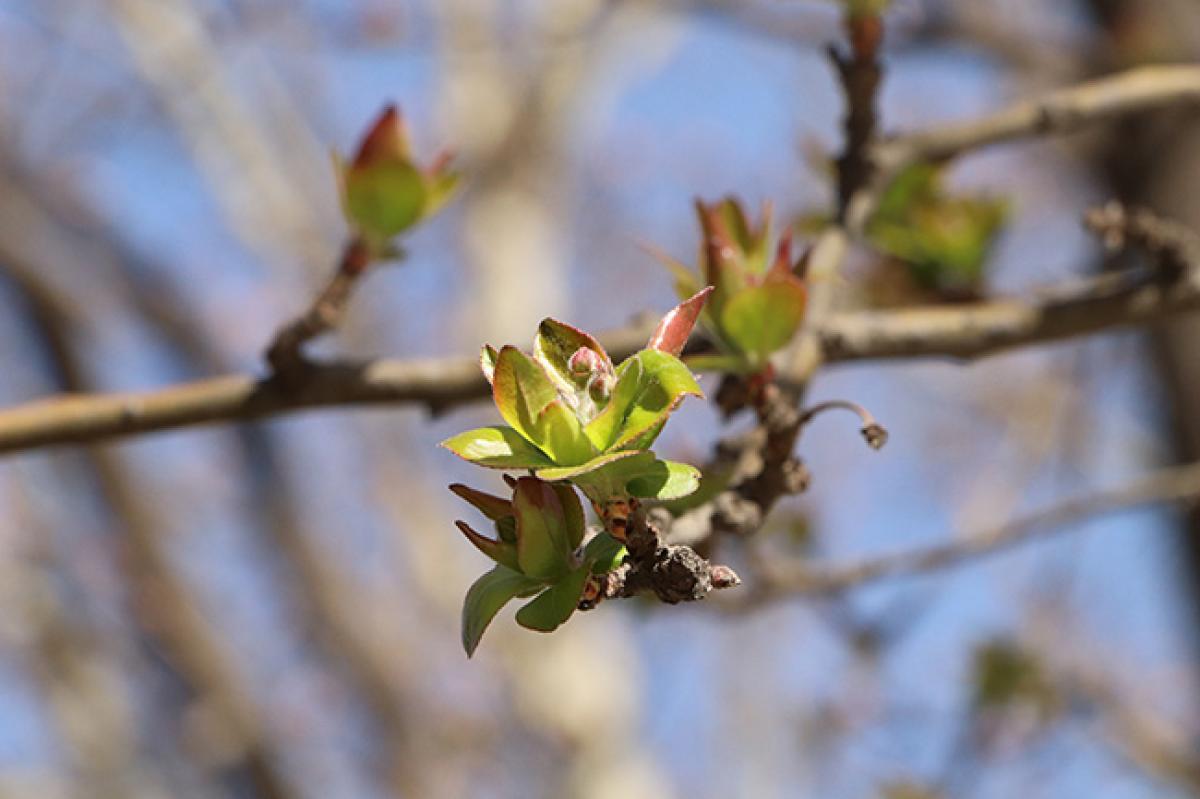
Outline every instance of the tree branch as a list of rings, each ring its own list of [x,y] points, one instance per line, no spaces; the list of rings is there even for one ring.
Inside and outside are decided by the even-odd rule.
[[[1073,524],[1112,512],[1161,503],[1195,501],[1200,498],[1200,462],[1158,471],[1119,487],[1075,498],[998,527],[969,534],[942,544],[873,558],[842,566],[823,566],[801,563],[784,566],[774,562],[756,583],[752,601],[788,596],[837,593],[881,580],[920,575],[972,561],[1035,540],[1043,540],[1068,531]]]
[[[1181,103],[1200,103],[1200,67],[1145,67],[1062,91],[974,120],[892,139],[875,146],[876,177],[851,197],[845,226],[833,226],[820,237],[811,255],[810,327],[802,331],[780,376],[783,384],[803,385],[820,363],[918,357],[973,358],[1016,347],[1052,341],[1155,320],[1200,308],[1200,286],[1195,263],[1184,278],[1169,285],[1119,276],[1046,292],[1034,298],[990,300],[952,308],[937,306],[881,312],[830,313],[828,292],[817,290],[845,254],[849,236],[869,214],[876,188],[904,165],[920,160],[949,158],[973,148],[1023,136],[1066,132],[1113,117]],[[246,375],[230,375],[148,392],[54,398],[0,411],[0,454],[59,444],[74,444],[213,422],[244,421],[308,408],[391,403],[421,404],[436,412],[489,394],[473,358],[314,364],[294,386]],[[603,340],[616,359],[635,351],[647,338],[653,325],[643,320],[613,333]]]

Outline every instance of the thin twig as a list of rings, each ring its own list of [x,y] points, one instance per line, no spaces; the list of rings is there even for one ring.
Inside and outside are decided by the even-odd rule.
[[[1200,499],[1200,463],[1155,472],[1122,486],[1071,499],[1023,518],[990,529],[972,533],[944,543],[900,553],[869,558],[858,563],[836,566],[797,563],[789,566],[773,563],[757,588],[758,598],[837,593],[882,580],[925,574],[979,559],[1031,541],[1043,540],[1068,531],[1077,523],[1105,514],[1137,507],[1172,502],[1191,502]]]
[[[279,330],[267,350],[266,358],[277,376],[294,386],[307,370],[302,348],[309,341],[337,327],[344,317],[354,289],[371,263],[370,249],[364,240],[353,238],[345,247],[336,271],[305,312]]]
[[[1150,285],[1122,292],[1100,291],[1100,284],[1087,284],[1034,297],[992,300],[956,307],[927,307],[894,311],[832,313],[831,286],[848,244],[847,230],[835,225],[820,236],[811,253],[808,326],[802,331],[780,374],[782,384],[803,385],[820,364],[876,359],[927,357],[973,358],[1013,348],[1144,323],[1200,308],[1200,287],[1183,280],[1168,288]],[[206,423],[248,420],[307,408],[380,403],[415,403],[437,411],[487,396],[487,387],[472,359],[383,360],[368,364],[314,364],[300,387],[286,391],[274,382],[238,374],[142,393],[80,396],[39,401],[0,412],[0,454],[59,444],[72,444]],[[1115,116],[1191,101],[1200,95],[1200,67],[1154,67],[1094,82],[969,123],[960,123],[942,138],[932,131],[879,145],[884,152],[903,152],[906,159],[952,156],[971,148],[1023,135],[1066,131]],[[632,352],[643,343],[653,325],[643,322],[618,331],[604,341],[616,358]],[[849,210],[847,223],[853,226],[861,223],[867,204]],[[1027,107],[1056,109],[1042,115],[1051,122],[1040,124]],[[894,155],[883,158],[891,167],[898,163]]]

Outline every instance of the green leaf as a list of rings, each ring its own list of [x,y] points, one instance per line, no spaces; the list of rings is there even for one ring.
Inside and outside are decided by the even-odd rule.
[[[551,485],[535,478],[520,478],[515,489],[513,502],[517,523],[517,554],[520,570],[528,576],[545,579],[556,578],[569,570],[571,554],[574,548],[570,542],[574,536],[566,530],[567,518],[558,495]]]
[[[720,470],[711,469],[701,475],[699,486],[696,491],[678,499],[665,502],[662,506],[674,516],[679,516],[694,508],[712,500],[729,486],[735,470],[729,466]]]
[[[559,398],[558,392],[543,368],[515,347],[505,346],[500,351],[496,359],[493,377],[493,396],[498,409],[505,421],[529,440],[539,445],[543,444],[537,434],[537,420],[544,409]]]
[[[449,485],[451,491],[474,507],[490,520],[497,521],[505,517],[513,517],[513,511],[511,501],[507,499],[495,496],[459,483]]]
[[[622,444],[623,448],[637,451],[650,449],[661,433],[665,426],[667,419],[665,416],[655,424],[645,430],[632,439]]]
[[[426,178],[426,195],[424,207],[422,211],[422,217],[430,216],[442,208],[452,197],[460,181],[460,174],[452,172],[443,172]]]
[[[586,525],[583,507],[573,487],[567,483],[552,483],[551,486],[558,498],[563,511],[564,525],[567,535],[567,543],[572,553],[581,544]]]
[[[577,608],[590,572],[589,566],[584,564],[542,593],[519,610],[516,616],[517,623],[529,629],[542,632],[551,632],[568,620]]]
[[[619,448],[629,444],[654,427],[661,424],[687,395],[702,397],[703,393],[693,375],[679,359],[670,354],[655,350],[643,350],[631,357],[640,362],[642,369],[641,377],[612,447]]]
[[[504,426],[490,426],[464,432],[443,441],[440,445],[466,460],[476,464],[492,468],[515,469],[534,469],[554,465],[549,458],[512,428]]]
[[[540,479],[548,481],[563,481],[568,480],[574,482],[578,485],[582,485],[582,478],[610,468],[613,463],[638,456],[648,454],[632,450],[622,450],[603,454],[577,466],[568,466],[560,467],[554,466],[538,469],[534,474]]]
[[[466,594],[462,611],[462,643],[468,657],[473,655],[485,630],[500,609],[511,599],[531,595],[544,584],[502,566],[497,566],[476,580]]]
[[[376,241],[386,241],[415,224],[420,219],[426,200],[426,187],[424,177],[413,165],[400,162],[389,161],[358,167],[351,165],[343,171],[345,216],[352,227]]]
[[[596,448],[602,451],[609,449],[615,440],[633,403],[643,388],[643,366],[638,358],[629,358],[617,368],[617,379],[607,404],[584,428],[585,433]]]
[[[670,500],[682,498],[694,492],[699,488],[701,474],[698,469],[690,465],[676,462],[657,460],[644,471],[638,474],[629,481],[626,487],[630,495],[637,497]]]
[[[760,285],[745,289],[730,298],[721,315],[720,323],[723,331],[734,346],[759,364],[764,363],[770,355],[788,344],[799,326],[804,314],[806,293],[803,283],[792,275],[772,273]]]
[[[543,366],[554,382],[565,392],[569,394],[580,392],[586,388],[589,374],[579,375],[572,372],[569,365],[570,358],[580,349],[590,349],[598,354],[611,370],[611,360],[599,342],[588,334],[571,326],[548,317],[540,323],[534,344],[534,359]]]
[[[516,545],[488,538],[478,533],[465,523],[461,521],[455,521],[456,526],[481,553],[501,565],[514,570],[520,570]]]
[[[599,453],[585,434],[575,413],[569,409],[561,399],[556,399],[544,408],[535,423],[534,435],[541,447],[556,464],[564,466],[578,465],[587,461]]]
[[[634,450],[622,450],[602,455],[585,465],[574,469],[574,473],[558,479],[568,479],[595,502],[603,502],[615,497],[624,497],[629,496],[626,485],[635,476],[645,471],[655,460],[654,453]],[[551,470],[540,470],[537,474],[545,479],[545,473]]]
[[[489,385],[493,384],[495,367],[496,361],[498,357],[498,352],[490,345],[484,345],[481,351],[480,358],[480,363],[481,369]]]
[[[590,540],[584,550],[584,561],[590,565],[592,574],[601,575],[612,571],[617,568],[623,563],[627,550],[624,544],[606,532],[601,532]]]

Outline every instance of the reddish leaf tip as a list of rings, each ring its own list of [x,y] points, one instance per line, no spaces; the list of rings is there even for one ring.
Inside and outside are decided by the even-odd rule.
[[[677,356],[681,354],[705,303],[714,289],[711,285],[706,287],[678,305],[664,316],[648,341],[647,348],[662,351]]]
[[[352,168],[360,168],[394,158],[405,159],[409,156],[403,119],[398,106],[390,102],[384,108],[363,139],[352,163]]]

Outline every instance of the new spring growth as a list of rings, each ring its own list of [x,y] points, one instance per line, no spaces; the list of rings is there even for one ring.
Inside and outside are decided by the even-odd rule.
[[[451,196],[459,177],[449,170],[450,155],[444,151],[427,166],[418,165],[412,158],[407,130],[399,109],[394,105],[388,105],[367,132],[349,163],[334,153],[334,163],[339,182],[343,213],[356,238],[363,243],[373,259],[387,258],[396,254],[390,241],[442,208]]]
[[[462,433],[442,443],[445,447],[470,462],[497,469],[530,470],[543,481],[571,481],[599,506],[622,497],[676,498],[693,492],[698,484],[698,471],[689,465],[658,460],[649,449],[684,396],[703,396],[693,375],[678,357],[711,290],[705,287],[664,317],[646,347],[615,366],[600,343],[587,333],[553,319],[541,321],[531,356],[510,345],[498,350],[486,345],[481,354],[481,368],[492,386],[496,406],[506,425],[490,426]]]
[[[449,486],[454,493],[472,505],[494,524],[495,539],[481,534],[460,520],[455,524],[479,551],[496,563],[494,568],[480,577],[467,592],[462,613],[462,644],[470,657],[488,625],[502,607],[516,597],[535,597],[516,613],[517,623],[529,629],[550,633],[564,622],[577,610],[589,577],[613,569],[624,555],[622,547],[606,537],[597,536],[586,548],[581,546],[585,531],[584,510],[574,490],[565,483],[550,484],[529,476],[513,481],[513,497],[509,500],[458,484]]]
[[[736,199],[727,198],[715,204],[695,203],[702,234],[698,275],[671,257],[656,253],[671,271],[680,297],[692,294],[701,283],[713,286],[713,293],[699,320],[720,353],[689,358],[688,365],[695,369],[753,375],[767,371],[770,356],[788,344],[803,320],[807,293],[802,279],[803,258],[793,260],[790,234],[785,233],[773,247],[770,205],[764,205],[759,225],[753,225]]]

